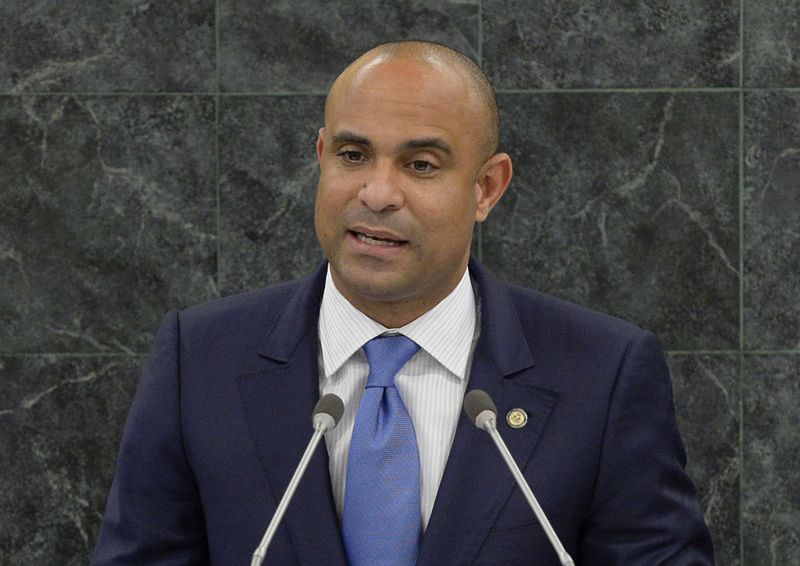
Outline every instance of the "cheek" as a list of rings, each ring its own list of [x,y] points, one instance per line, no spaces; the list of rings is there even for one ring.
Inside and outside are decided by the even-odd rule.
[[[316,214],[322,217],[332,217],[336,215],[338,209],[346,199],[343,191],[339,189],[339,185],[327,178],[320,180],[317,191],[316,200]]]
[[[462,192],[460,198],[437,198],[431,199],[420,209],[425,211],[417,214],[420,224],[424,226],[435,245],[451,248],[457,248],[468,241],[471,237],[474,226],[476,206],[474,202]]]
[[[332,192],[329,187],[320,183],[317,190],[315,205],[315,214],[314,212],[315,223],[318,233],[323,236],[330,231],[330,227],[336,218],[336,208],[335,203],[332,198]]]
[[[316,230],[320,240],[332,240],[338,238],[342,231],[347,209],[353,206],[353,192],[348,190],[346,186],[336,182],[334,177],[328,176],[321,179],[317,189],[314,218]]]
[[[326,205],[335,206],[342,206],[355,198],[361,185],[358,178],[354,175],[341,172],[335,167],[327,168],[326,172],[322,173],[318,185],[318,200],[322,199]]]

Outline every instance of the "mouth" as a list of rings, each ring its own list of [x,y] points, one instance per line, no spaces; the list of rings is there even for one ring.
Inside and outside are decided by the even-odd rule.
[[[408,243],[407,241],[393,238],[386,235],[380,235],[373,233],[365,232],[361,232],[353,230],[349,230],[348,233],[361,242],[368,245],[386,247],[396,247]]]

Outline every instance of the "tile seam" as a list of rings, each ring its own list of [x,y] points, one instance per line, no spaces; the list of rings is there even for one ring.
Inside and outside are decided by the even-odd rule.
[[[159,92],[127,91],[46,91],[10,92],[0,92],[0,97],[16,98],[30,96],[75,96],[98,97],[130,96],[153,97],[178,96],[194,97],[252,97],[281,96],[288,97],[299,96],[324,96],[328,93],[323,90],[301,91],[239,91],[223,92],[220,88],[220,92],[206,91],[189,92],[167,91]],[[610,88],[562,89],[509,89],[499,88],[495,89],[498,94],[649,94],[711,93],[766,92],[784,92],[795,93],[800,92],[800,87],[708,87],[686,88],[670,88]]]
[[[744,0],[739,0],[739,90],[738,94],[739,116],[738,148],[739,174],[739,318],[739,355],[738,372],[739,394],[738,412],[739,418],[739,490],[738,507],[739,511],[738,520],[738,552],[740,560],[740,564],[744,565],[744,411],[743,405],[744,391],[744,355],[745,349],[744,300],[745,273],[744,268],[744,123],[744,60],[745,56],[744,25]]]
[[[477,28],[478,36],[477,55],[479,67],[485,72],[483,58],[483,20],[482,16],[483,12],[483,0],[478,0],[478,17]],[[483,237],[484,223],[479,223],[476,230],[477,246],[477,257],[480,262],[483,262]]]
[[[478,64],[483,70],[483,20],[482,16],[483,12],[483,0],[478,0],[478,43],[477,50]]]
[[[668,87],[642,88],[635,87],[627,88],[554,88],[538,89],[534,88],[528,89],[500,88],[496,90],[498,94],[643,94],[652,93],[656,94],[705,93],[725,93],[738,92],[741,88],[735,87],[722,87],[672,88]]]
[[[220,11],[219,0],[215,0],[214,4],[215,30],[215,91],[214,144],[214,161],[215,217],[215,226],[216,236],[215,240],[216,256],[216,287],[217,295],[221,297],[223,284],[222,277],[221,226],[221,200],[220,177],[220,24]]]
[[[40,357],[87,358],[138,358],[147,357],[149,353],[116,353],[110,352],[106,353],[70,352],[16,352],[14,353],[0,353],[0,358],[31,358]]]
[[[714,356],[727,357],[740,356],[744,357],[753,356],[800,356],[800,350],[752,350],[748,351],[730,350],[665,350],[665,354],[669,356]],[[0,352],[0,358],[5,357],[35,357],[48,356],[71,357],[139,357],[148,356],[149,352],[135,352],[131,353],[123,352],[72,352],[63,351],[59,352]]]
[[[739,440],[738,445],[739,453],[738,474],[739,472],[738,485],[739,489],[738,506],[739,513],[738,518],[738,540],[740,564],[744,565],[744,516],[745,512],[744,507],[745,467],[744,434],[745,426],[744,405],[744,355],[740,353],[738,364],[739,397],[737,411],[738,409],[739,425],[738,430]]]
[[[740,354],[740,350],[665,350],[666,355],[681,356],[737,356]]]

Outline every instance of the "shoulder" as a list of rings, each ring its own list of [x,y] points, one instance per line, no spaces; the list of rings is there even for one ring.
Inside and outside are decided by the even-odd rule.
[[[495,275],[478,261],[473,260],[470,264],[470,269],[481,300],[481,314],[490,332],[496,331],[502,333],[504,329],[516,329],[517,319],[524,334],[530,337],[547,337],[553,339],[560,337],[566,340],[627,340],[644,331],[632,323],[536,290],[506,282]]]
[[[652,367],[663,365],[663,350],[654,334],[630,322],[540,292],[509,285],[508,291],[519,318],[522,330],[531,351],[540,366],[554,373],[561,373],[562,368],[571,368],[572,375],[591,375],[593,384],[603,376],[613,382],[626,365],[625,360],[645,358],[645,365]]]
[[[509,295],[515,307],[521,322],[525,326],[537,326],[545,328],[552,333],[564,333],[573,338],[582,335],[596,339],[604,336],[622,338],[630,338],[644,331],[633,323],[542,292],[510,284],[506,284]]]
[[[316,312],[312,315],[310,311],[317,310],[323,287],[325,270],[321,268],[315,273],[303,278],[274,285],[261,289],[219,298],[173,313],[183,345],[199,353],[205,350],[243,351],[247,349],[257,349],[259,344],[278,327],[289,329],[308,324],[317,317]]]
[[[300,279],[270,286],[265,288],[231,295],[210,300],[204,303],[194,305],[180,311],[179,316],[183,327],[189,326],[222,325],[232,322],[241,324],[253,319],[263,324],[264,319],[276,316],[296,292],[305,280]]]

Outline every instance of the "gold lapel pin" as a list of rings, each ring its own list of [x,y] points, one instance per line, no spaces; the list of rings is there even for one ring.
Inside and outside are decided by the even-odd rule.
[[[506,416],[506,420],[509,426],[516,429],[519,429],[527,425],[528,417],[526,411],[520,408],[515,408],[510,410],[509,410]]]

